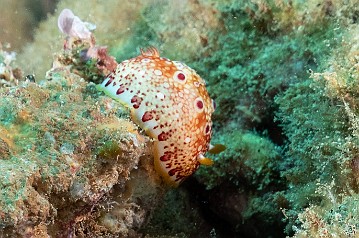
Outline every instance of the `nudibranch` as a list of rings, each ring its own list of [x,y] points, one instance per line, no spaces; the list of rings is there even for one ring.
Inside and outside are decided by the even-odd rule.
[[[145,51],[141,50],[141,54],[134,58],[119,63],[117,67],[102,83],[99,88],[112,98],[120,102],[130,109],[132,120],[140,126],[153,140],[153,149],[155,169],[169,185],[176,187],[188,176],[194,173],[201,164],[209,165],[213,163],[211,159],[204,156],[207,151],[217,153],[224,149],[221,145],[214,146],[210,145],[212,126],[211,116],[215,108],[214,101],[210,98],[205,86],[205,81],[192,69],[183,63],[160,57],[158,50],[152,47]]]

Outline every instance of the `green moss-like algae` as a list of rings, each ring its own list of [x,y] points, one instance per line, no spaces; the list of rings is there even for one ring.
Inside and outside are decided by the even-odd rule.
[[[116,1],[108,1],[97,8],[94,0],[87,9],[78,2],[69,4],[75,13],[81,16],[95,16],[88,20],[97,24],[100,43],[108,45],[112,53],[120,60],[136,55],[135,49],[151,44],[159,47],[163,56],[176,60],[181,60],[197,70],[200,75],[207,80],[209,93],[219,105],[214,115],[213,143],[226,143],[227,151],[214,157],[215,166],[200,169],[192,185],[208,188],[200,193],[210,202],[208,208],[218,220],[227,221],[238,234],[257,237],[274,235],[278,236],[293,235],[300,237],[326,235],[330,237],[353,234],[345,224],[347,220],[355,230],[358,225],[356,211],[359,175],[358,163],[358,54],[357,35],[358,7],[355,0],[347,1],[334,0],[326,1],[232,1],[191,0],[182,2],[158,1],[135,1],[136,7],[129,2],[120,7]],[[48,35],[53,34],[54,18],[50,18],[46,25],[41,25],[34,45],[25,49],[21,61],[27,63],[35,54],[34,49],[48,50]],[[47,65],[48,57],[37,57],[35,66]],[[5,121],[12,121],[16,115],[11,113],[2,115]],[[116,147],[105,145],[103,149],[109,148],[110,154],[119,152]],[[220,225],[213,224],[214,229],[220,237]],[[177,199],[169,197],[168,204],[175,203]],[[186,184],[184,190],[195,196]],[[71,3],[63,0],[59,8]],[[352,218],[348,213],[348,209],[354,209]],[[185,217],[179,224],[188,224]],[[58,94],[55,101],[63,101]],[[69,138],[64,136],[64,141],[69,142]],[[71,110],[66,117],[72,117]],[[80,115],[90,115],[85,111]],[[155,221],[163,221],[160,216]]]

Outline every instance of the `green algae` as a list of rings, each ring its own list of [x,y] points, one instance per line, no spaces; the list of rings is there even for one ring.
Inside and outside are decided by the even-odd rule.
[[[0,113],[0,118],[3,124],[6,125],[10,124],[15,118],[16,116],[15,112],[13,109],[15,106],[13,100],[9,99],[11,98],[1,98],[0,105],[2,109]]]
[[[112,159],[118,157],[122,152],[122,150],[118,145],[116,141],[112,141],[110,140],[104,142],[103,146],[100,147],[97,153],[98,155],[99,156],[104,159]]]
[[[7,160],[1,160],[0,173],[1,188],[0,201],[0,206],[1,208],[0,213],[5,214],[10,214],[14,212],[18,213],[17,202],[27,198],[26,192],[28,176],[36,170],[38,166],[34,162],[14,157]],[[4,225],[2,221],[1,226]],[[16,164],[16,167],[13,165]]]
[[[318,26],[304,32],[289,31],[278,29],[271,30],[275,27],[270,11],[259,19],[253,19],[241,8],[224,8],[222,14],[225,29],[213,36],[212,48],[208,50],[212,53],[194,65],[201,75],[208,80],[208,90],[219,106],[215,114],[215,122],[226,124],[230,121],[236,121],[239,126],[244,129],[256,127],[267,118],[273,117],[273,112],[275,108],[274,97],[289,85],[301,79],[309,76],[307,69],[317,70],[317,62],[321,58],[328,57],[330,50],[326,44],[336,45],[341,39],[333,39],[335,24],[331,26]],[[258,21],[268,21],[267,17],[271,17],[270,22],[274,26],[256,27]]]
[[[257,186],[256,189],[262,190],[271,183],[278,172],[278,165],[280,162],[280,154],[278,148],[269,140],[261,136],[250,133],[242,133],[238,131],[228,132],[228,138],[227,134],[220,137],[219,142],[225,144],[229,148],[214,158],[214,166],[202,167],[196,174],[197,178],[210,189],[216,186],[220,186],[223,182],[228,180],[235,184],[239,185],[244,182],[242,181],[243,177],[247,179],[250,184]]]
[[[358,83],[358,77],[353,75],[353,66],[351,62],[352,51],[357,48],[355,43],[349,43],[347,31],[343,42],[348,42],[350,47],[338,47],[333,50],[333,59],[329,59],[323,66],[336,68],[335,72],[325,69],[324,73],[312,73],[312,78],[294,85],[284,93],[282,97],[277,98],[280,108],[278,115],[283,124],[284,129],[290,143],[286,156],[287,164],[291,164],[283,174],[292,186],[287,192],[288,199],[298,199],[292,208],[297,211],[311,203],[317,220],[322,221],[325,214],[343,200],[354,206],[358,202],[349,195],[358,192],[357,171],[355,166],[358,149],[358,136],[356,132],[358,99],[357,92],[352,90]],[[312,214],[310,209],[299,215],[305,224],[303,230],[296,231],[299,238],[304,233],[313,235],[319,230],[313,230],[314,223],[309,226]],[[326,228],[328,235],[341,235],[345,234],[346,227],[335,222],[326,220]],[[353,215],[354,223],[357,223],[357,217]],[[330,187],[330,194],[327,189],[321,189]],[[354,235],[346,234],[350,237]]]
[[[292,29],[284,25],[279,25],[283,22],[278,16],[285,17],[282,9],[267,3],[268,11],[258,12],[254,3],[249,11],[239,4],[233,4],[222,9],[224,24],[224,34],[215,34],[210,55],[198,62],[194,66],[209,82],[208,89],[219,105],[214,117],[215,125],[214,140],[225,144],[230,151],[219,155],[213,168],[202,168],[197,174],[198,180],[205,184],[211,184],[215,181],[222,185],[222,178],[228,179],[239,187],[246,186],[245,177],[256,187],[258,197],[252,195],[248,209],[244,213],[247,220],[257,213],[264,218],[280,208],[293,208],[285,214],[290,217],[286,232],[291,233],[291,226],[302,209],[310,204],[322,204],[324,194],[318,193],[318,183],[329,183],[334,179],[336,188],[334,194],[341,193],[353,189],[351,170],[348,166],[348,162],[355,158],[357,139],[348,137],[353,127],[346,115],[346,107],[339,98],[328,97],[328,90],[337,90],[338,87],[325,87],[323,80],[311,80],[309,72],[326,70],[333,54],[337,54],[348,47],[342,45],[344,34],[348,35],[338,20],[323,15],[309,20],[307,25]],[[280,158],[272,167],[278,176],[270,176],[267,170],[262,170],[266,183],[277,188],[265,195],[260,193],[263,188],[263,181],[247,174],[247,165],[243,163],[243,153],[239,148],[245,147],[247,140],[238,138],[222,128],[249,130],[264,130],[273,142],[281,146],[283,151],[277,149],[277,154]],[[346,69],[338,71],[343,77],[337,77],[338,81],[343,80],[348,81],[347,85],[340,87],[341,95],[348,95],[353,100],[352,96],[357,94],[349,88],[356,88],[354,76],[358,69],[350,65],[350,72]],[[253,171],[261,171],[261,164],[254,164]],[[254,161],[262,161],[253,151],[251,155]],[[351,101],[351,107],[354,111],[351,115],[356,120],[355,106]],[[272,130],[280,130],[283,128],[283,136]],[[271,158],[271,153],[266,151],[266,159]],[[254,142],[252,151],[260,146]],[[252,17],[248,11],[258,15]],[[239,178],[233,180],[233,173]],[[299,9],[292,8],[292,12]],[[266,207],[269,203],[274,205]],[[350,75],[347,79],[344,75]],[[279,196],[281,201],[275,198]],[[207,71],[201,69],[212,69]]]
[[[114,12],[116,3],[105,3],[113,6],[107,11],[104,6],[91,10],[92,15],[98,15],[99,41],[108,43],[110,52],[119,60],[135,56],[139,48],[151,45],[159,47],[163,56],[183,61],[195,69],[208,83],[208,91],[218,104],[214,118],[213,142],[226,144],[227,150],[219,155],[213,156],[215,163],[212,167],[201,167],[195,176],[197,182],[208,189],[202,196],[220,194],[218,202],[225,204],[218,209],[215,202],[208,207],[222,220],[229,221],[239,234],[246,227],[254,227],[255,234],[278,236],[291,235],[298,237],[318,237],[319,235],[353,237],[358,226],[357,199],[359,175],[358,156],[359,147],[358,52],[356,27],[358,9],[354,1],[242,1],[188,1],[180,7],[168,2],[144,2],[128,11],[134,13],[130,23],[119,21],[118,11]],[[152,222],[157,223],[155,228],[145,227],[142,232],[154,234],[152,230],[172,235],[191,224],[184,212],[188,208],[176,200],[187,201],[189,197],[168,195],[166,199],[167,208],[175,206],[175,210],[160,210]],[[59,121],[49,131],[55,140],[75,144],[73,137],[67,135],[57,136],[66,126],[62,121],[72,118],[95,118],[85,110],[79,112],[72,109],[63,114],[54,113],[51,120]],[[122,151],[105,136],[95,146],[94,153],[105,161]],[[2,121],[12,123],[17,116],[11,110],[13,101],[2,98],[1,107],[7,112],[1,115]],[[92,78],[98,76],[93,62],[89,61],[77,69]],[[64,106],[72,101],[59,93],[49,98],[59,106]],[[55,176],[67,168],[59,166],[50,173]],[[107,23],[103,30],[100,25],[107,21],[120,23],[116,32],[113,23]],[[72,4],[81,14],[88,15],[86,8],[78,9],[78,3]],[[59,146],[47,140],[47,147],[57,150]],[[233,209],[238,214],[221,213],[221,209]],[[39,32],[43,31],[45,35],[52,32],[42,25]],[[179,222],[168,229],[171,217]],[[92,87],[88,89],[92,97],[98,98]],[[197,215],[190,218],[196,221],[204,221]],[[51,77],[61,79],[63,75],[54,73]],[[106,114],[106,106],[102,103],[100,111]],[[52,157],[56,162],[57,153],[50,153]],[[24,51],[33,54],[30,47]],[[187,184],[182,190],[190,191]],[[36,39],[47,38],[39,34]],[[75,136],[86,136],[85,132]],[[245,203],[237,197],[245,198]],[[64,6],[67,0],[59,5]]]
[[[281,149],[263,135],[256,134],[248,132],[232,131],[218,136],[218,142],[225,144],[227,148],[224,152],[214,157],[214,165],[209,167],[202,167],[197,171],[195,175],[198,181],[206,186],[210,193],[216,193],[223,187],[224,200],[226,204],[218,207],[230,210],[232,207],[232,215],[228,217],[221,215],[222,219],[232,219],[234,228],[240,235],[245,226],[250,227],[252,222],[259,219],[262,223],[256,227],[256,232],[262,235],[267,235],[280,234],[280,232],[275,231],[271,234],[266,231],[266,226],[274,226],[279,227],[284,226],[280,219],[281,215],[280,208],[287,207],[288,203],[283,194],[285,190],[285,180],[280,177],[281,157]],[[236,192],[227,192],[225,188],[229,186]],[[238,210],[233,207],[243,207],[243,210]],[[243,199],[235,199],[239,194]],[[221,214],[219,209],[216,213]],[[238,216],[242,218],[234,218]]]

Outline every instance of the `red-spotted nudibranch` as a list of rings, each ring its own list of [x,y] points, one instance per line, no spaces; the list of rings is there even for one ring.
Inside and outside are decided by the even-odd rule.
[[[158,50],[152,47],[146,51],[142,51],[140,56],[121,62],[117,67],[103,82],[98,88],[106,93],[106,94],[130,108],[132,120],[140,126],[153,139],[154,157],[154,162],[156,170],[170,186],[176,187],[188,176],[194,173],[201,164],[211,165],[212,161],[204,156],[207,151],[215,153],[224,149],[222,145],[214,146],[210,145],[212,126],[211,116],[215,107],[214,102],[209,96],[205,86],[205,81],[192,69],[181,62],[169,60],[159,56]]]

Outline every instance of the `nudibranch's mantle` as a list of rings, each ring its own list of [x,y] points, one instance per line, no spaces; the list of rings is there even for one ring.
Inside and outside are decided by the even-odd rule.
[[[211,160],[203,156],[209,150],[212,128],[211,116],[214,110],[214,103],[209,96],[205,86],[205,81],[192,69],[181,62],[169,60],[159,56],[157,49],[151,48],[146,51],[142,51],[138,57],[124,61],[118,65],[117,69],[106,78],[100,87],[106,94],[119,101],[131,109],[131,118],[154,139],[154,161],[156,169],[168,184],[176,186],[188,176],[195,172],[200,164],[211,164]]]

